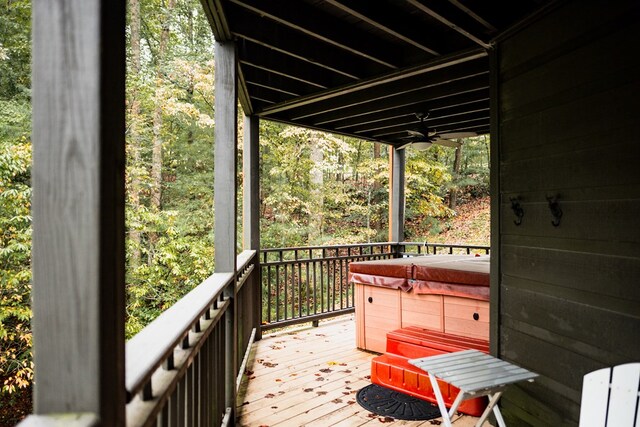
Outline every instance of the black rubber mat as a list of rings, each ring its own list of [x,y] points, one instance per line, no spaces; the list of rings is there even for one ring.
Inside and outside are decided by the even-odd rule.
[[[389,417],[400,420],[429,420],[441,416],[439,408],[429,402],[374,384],[371,384],[358,391],[356,398],[357,402],[365,409],[378,415]]]

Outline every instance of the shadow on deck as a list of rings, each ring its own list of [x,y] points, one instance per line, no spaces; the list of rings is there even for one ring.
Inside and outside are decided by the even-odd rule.
[[[238,424],[242,426],[359,426],[363,425],[406,426],[426,426],[439,425],[440,418],[430,421],[399,421],[375,415],[361,407],[356,401],[356,392],[370,383],[370,363],[375,354],[359,350],[355,347],[355,323],[351,315],[321,323],[317,328],[304,328],[265,335],[262,340],[254,344],[251,357],[239,396]],[[473,426],[478,419],[470,416],[455,416],[454,426]]]

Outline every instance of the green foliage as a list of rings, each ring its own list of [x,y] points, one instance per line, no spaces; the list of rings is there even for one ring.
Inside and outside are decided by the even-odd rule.
[[[12,393],[18,388],[25,388],[29,386],[33,376],[31,357],[30,300],[30,279],[31,227],[30,204],[31,193],[30,184],[31,145],[24,135],[16,141],[0,139],[0,344],[0,383],[2,393]]]

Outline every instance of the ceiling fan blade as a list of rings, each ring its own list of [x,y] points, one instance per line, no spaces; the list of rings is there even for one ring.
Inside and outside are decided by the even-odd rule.
[[[458,132],[456,133],[449,133],[439,134],[438,136],[441,138],[451,139],[466,138],[470,137],[477,136],[477,133],[473,132]]]
[[[450,147],[455,148],[459,147],[463,144],[461,142],[455,141],[448,139],[438,138],[433,141],[434,144],[438,144],[438,145]]]
[[[424,133],[417,131],[409,130],[405,131],[408,133],[410,137],[422,138],[426,138],[425,137]]]
[[[414,142],[409,142],[407,143],[406,143],[400,146],[395,148],[397,150],[401,150],[406,148],[412,144]]]

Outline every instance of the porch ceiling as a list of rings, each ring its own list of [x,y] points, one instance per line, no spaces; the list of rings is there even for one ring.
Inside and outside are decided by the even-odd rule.
[[[552,0],[524,0],[500,3],[500,7],[480,0],[277,0],[202,0],[216,39],[220,42],[231,40],[237,41],[239,64],[239,97],[245,112],[267,119],[395,145],[404,144],[408,130],[419,130],[420,123],[415,113],[430,113],[426,124],[440,133],[471,132],[489,133],[489,63],[487,50],[495,36]]]

